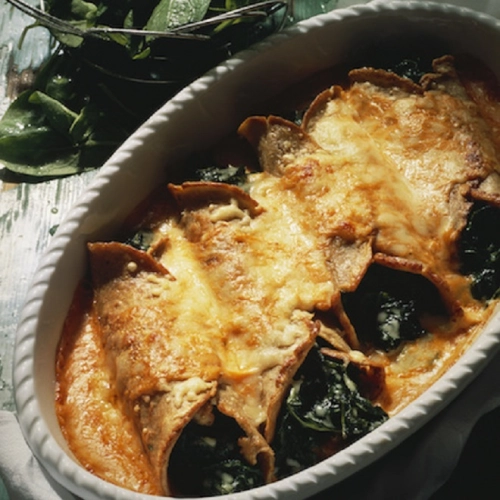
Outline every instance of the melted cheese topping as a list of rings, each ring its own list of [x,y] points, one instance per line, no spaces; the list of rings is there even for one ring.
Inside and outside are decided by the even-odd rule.
[[[108,481],[135,491],[157,495],[162,494],[162,488],[153,472],[134,423],[121,403],[116,390],[116,381],[105,359],[106,355],[94,320],[87,310],[87,301],[83,294],[82,290],[78,290],[75,303],[67,319],[62,344],[58,353],[57,368],[58,380],[56,406],[57,413],[64,436],[78,461],[89,471]]]
[[[178,227],[172,227],[171,232],[176,235],[181,228],[186,240],[178,246],[191,245],[193,256],[200,267],[196,272],[207,279],[213,303],[219,304],[212,322],[218,325],[220,344],[217,349],[221,362],[221,384],[225,389],[219,393],[219,407],[239,421],[243,427],[251,426],[256,429],[266,422],[272,406],[281,399],[283,384],[279,382],[296,363],[297,352],[311,345],[314,328],[311,311],[320,306],[326,308],[330,306],[334,289],[328,270],[312,237],[304,233],[288,214],[276,205],[264,206],[264,211],[253,218],[238,206],[233,198],[227,205],[215,204],[185,213]],[[185,260],[186,268],[168,250],[161,259],[167,267],[172,258],[177,261],[173,275],[180,280],[194,270],[189,260]],[[169,234],[169,240],[175,248],[174,239]]]

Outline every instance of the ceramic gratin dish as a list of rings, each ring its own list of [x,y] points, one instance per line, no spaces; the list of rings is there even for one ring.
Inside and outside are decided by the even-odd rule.
[[[15,348],[14,374],[15,396],[19,420],[26,439],[36,457],[54,479],[76,495],[86,499],[141,499],[147,497],[107,483],[86,471],[72,457],[59,428],[54,408],[55,388],[55,354],[63,323],[76,286],[85,269],[85,246],[88,241],[109,237],[135,205],[156,186],[170,177],[171,168],[195,149],[203,149],[236,128],[243,119],[252,113],[260,101],[271,98],[286,87],[316,72],[346,60],[357,50],[368,47],[383,37],[404,34],[416,35],[426,40],[439,39],[454,49],[478,55],[500,78],[500,22],[485,15],[449,5],[420,2],[375,2],[371,4],[336,10],[305,21],[272,37],[214,69],[185,89],[167,103],[133,134],[102,168],[86,191],[61,224],[41,261],[20,319]],[[408,437],[447,405],[464,388],[495,354],[500,341],[500,318],[497,313],[471,348],[438,382],[414,402],[374,431],[339,453],[313,467],[273,484],[230,496],[235,499],[304,498],[337,483],[381,457]]]

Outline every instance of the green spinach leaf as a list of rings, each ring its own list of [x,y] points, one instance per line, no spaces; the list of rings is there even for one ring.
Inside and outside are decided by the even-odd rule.
[[[167,31],[182,25],[194,22],[200,21],[205,17],[211,2],[210,0],[160,0],[145,26],[145,30],[158,31]]]
[[[69,138],[71,135],[70,130],[78,115],[59,101],[40,91],[34,91],[29,97],[29,102],[40,106],[42,114],[44,115],[49,125],[55,131]]]
[[[0,159],[10,171],[19,174],[41,177],[63,176],[78,173],[101,166],[131,132],[138,123],[136,118],[130,118],[130,113],[114,103],[107,95],[102,84],[91,86],[92,77],[78,62],[65,52],[58,52],[49,59],[38,75],[32,90],[25,91],[11,104],[0,121]]]
[[[62,158],[67,158],[73,155],[72,147],[65,136],[52,128],[46,119],[42,109],[38,106],[31,103],[32,91],[24,91],[8,109],[0,123],[0,158],[14,171],[22,173],[30,173],[33,167],[40,167],[57,161]]]
[[[241,24],[241,31],[236,24],[218,31],[212,26],[203,32],[210,35],[210,41],[163,39],[146,40],[142,37],[113,34],[106,39],[83,38],[57,32],[53,33],[63,47],[51,57],[40,71],[32,90],[18,97],[11,105],[0,121],[0,160],[6,168],[15,173],[36,177],[69,175],[100,167],[120,144],[149,116],[180,89],[236,51],[246,47],[277,28],[273,25],[265,26],[260,17]],[[249,0],[169,0],[141,2],[134,0],[47,0],[47,9],[53,15],[83,28],[104,26],[142,29],[146,26],[159,30],[169,29],[177,24],[198,20],[254,2]]]

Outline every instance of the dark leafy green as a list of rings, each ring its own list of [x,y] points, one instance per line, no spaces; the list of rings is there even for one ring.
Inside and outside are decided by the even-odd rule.
[[[461,273],[472,276],[471,290],[474,297],[479,300],[486,300],[500,297],[500,209],[492,205],[482,202],[475,202],[469,214],[466,226],[462,232],[459,244],[459,256],[461,263]]]
[[[273,447],[276,451],[277,470],[280,478],[317,463],[322,457],[323,449],[330,442],[339,442],[348,443],[370,432],[386,421],[388,417],[384,410],[361,395],[355,383],[349,375],[349,366],[341,361],[324,356],[316,345],[311,351],[298,372],[281,414]]]
[[[445,310],[442,301],[436,288],[422,276],[405,272],[393,270],[379,265],[372,265],[355,292],[347,293],[342,296],[342,303],[360,339],[386,351],[394,350],[404,341],[416,339],[426,334],[426,330],[422,327],[421,319],[424,314],[439,315],[445,315]],[[363,310],[363,314],[358,313]]]
[[[317,463],[321,460],[321,449],[330,436],[322,432],[319,432],[304,426],[299,422],[285,406],[277,426],[276,433],[273,444],[273,449],[275,450],[276,470],[276,475],[279,480],[301,471]]]
[[[75,174],[101,165],[133,130],[134,121],[129,114],[104,97],[103,88],[93,87],[89,84],[91,77],[75,60],[62,53],[57,53],[47,63],[39,74],[32,89],[25,91],[11,104],[0,122],[0,158],[12,172],[40,176],[54,176]]]
[[[124,243],[129,245],[139,250],[146,251],[150,248],[152,242],[154,237],[153,231],[141,230],[134,234],[124,242]]]
[[[382,409],[361,396],[355,383],[348,374],[345,362],[323,356],[319,350],[313,350],[309,358],[301,370],[300,375],[293,385],[287,401],[287,407],[291,413],[304,427],[321,432],[331,432],[339,435],[344,439],[356,438],[370,432],[386,419],[386,414]]]
[[[258,0],[148,0],[140,2],[133,0],[96,0],[92,1],[76,0],[69,2],[65,0],[47,0],[46,4],[49,12],[54,16],[64,20],[81,29],[104,27],[121,28],[132,28],[138,30],[165,32],[192,23],[208,19],[216,15],[255,3]],[[116,43],[126,46],[131,49],[135,46],[145,48],[151,40],[115,33],[109,38]],[[56,32],[57,39],[72,47],[76,47],[85,42],[82,37]],[[240,21],[230,20],[221,25],[215,24],[209,26],[208,32],[219,32],[230,25]]]
[[[210,6],[211,0],[199,0],[195,1],[187,0],[161,0],[153,10],[149,19],[144,28],[153,31],[167,31],[171,29],[182,25],[203,20]]]
[[[236,421],[217,412],[214,424],[210,426],[202,426],[192,421],[183,431],[172,453],[169,464],[169,476],[175,495],[180,496],[209,496],[233,493],[246,490],[262,485],[264,481],[260,469],[245,462],[239,450],[237,442],[243,433]]]
[[[54,53],[41,70],[32,89],[19,96],[11,105],[0,122],[0,159],[11,172],[36,177],[49,177],[69,175],[100,167],[126,138],[150,115],[184,86],[234,53],[250,45],[279,28],[284,10],[276,14],[271,13],[269,19],[252,18],[241,22],[237,20],[208,27],[199,32],[206,38],[198,40],[156,38],[115,34],[105,39],[85,38],[53,32],[63,47]],[[83,28],[106,26],[116,27],[168,29],[177,25],[195,21],[254,3],[256,0],[152,0],[101,0],[85,1],[47,0],[48,10],[54,15]]]
[[[439,57],[449,52],[449,47],[441,40],[430,37],[424,40],[410,36],[388,36],[382,35],[378,42],[372,43],[370,47],[363,46],[360,50],[360,55],[353,58],[353,67],[368,66],[383,69],[393,72],[400,76],[408,78],[416,83],[420,82],[421,77],[425,74],[433,71],[432,62],[435,58]]]
[[[227,166],[229,167],[207,167],[196,170],[193,176],[195,179],[208,182],[220,182],[228,184],[232,184],[241,186],[245,184],[247,178],[247,174],[244,167]]]
[[[278,478],[283,478],[315,464],[328,455],[332,444],[337,442],[338,450],[343,445],[366,434],[380,425],[388,418],[386,413],[361,395],[349,374],[349,365],[325,357],[316,344],[297,373],[291,392],[283,406],[278,420],[275,438],[271,443],[276,455],[276,472]],[[245,434],[234,420],[216,412],[214,424],[206,427],[193,421],[184,429],[171,455],[168,473],[174,493],[179,496],[204,496],[225,494],[243,491],[263,484],[264,480],[259,467],[249,465],[242,457],[237,440]]]

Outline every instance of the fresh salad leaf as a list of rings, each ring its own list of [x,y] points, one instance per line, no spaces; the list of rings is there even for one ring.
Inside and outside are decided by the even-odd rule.
[[[99,5],[92,2],[88,2],[81,0],[62,1],[60,0],[46,0],[46,10],[53,16],[68,22],[75,27],[82,30],[95,27],[97,25],[100,11]],[[83,42],[83,38],[81,37],[55,30],[52,33],[57,40],[69,47],[79,47]]]
[[[0,154],[3,161],[16,171],[23,168],[23,173],[30,170],[31,166],[42,166],[49,162],[53,162],[58,159],[72,154],[71,147],[64,135],[53,129],[47,120],[42,109],[31,101],[33,91],[25,91],[18,98],[7,110],[0,124]]]
[[[70,138],[70,130],[78,115],[59,101],[40,91],[33,91],[29,97],[29,102],[32,104],[39,105],[49,125],[54,131]]]

